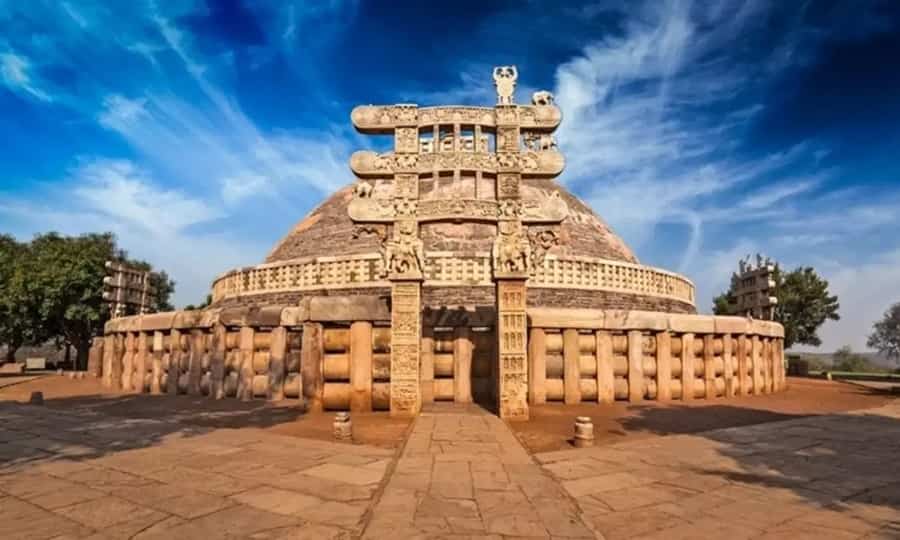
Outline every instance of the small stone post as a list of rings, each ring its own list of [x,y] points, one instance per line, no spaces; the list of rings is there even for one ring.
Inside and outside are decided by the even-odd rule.
[[[716,397],[715,384],[714,334],[706,334],[703,336],[704,346],[704,368],[705,390],[705,399],[712,399]]]
[[[761,354],[762,344],[758,335],[753,335],[751,340],[752,348],[752,356],[751,356],[753,380],[753,394],[758,395],[762,393],[763,388],[763,379],[761,369]]]
[[[352,425],[350,415],[348,412],[339,412],[335,414],[335,418],[333,424],[333,430],[335,439],[342,441],[347,441],[352,440]]]
[[[227,347],[226,340],[227,330],[225,326],[219,323],[214,326],[210,344],[210,369],[211,373],[210,392],[210,397],[217,400],[225,397],[224,385],[225,359]]]
[[[594,442],[594,433],[592,421],[590,417],[582,416],[578,416],[576,420],[574,428],[574,446],[577,448],[581,448],[593,446]]]
[[[737,387],[734,375],[734,360],[732,352],[733,344],[732,334],[725,334],[723,337],[723,361],[724,371],[725,397],[734,397],[736,394]]]

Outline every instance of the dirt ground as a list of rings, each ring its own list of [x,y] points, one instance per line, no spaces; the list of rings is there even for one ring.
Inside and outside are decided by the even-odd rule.
[[[618,402],[613,405],[584,404],[567,406],[557,403],[531,407],[531,421],[510,424],[519,438],[532,453],[569,448],[575,416],[590,416],[593,420],[597,445],[676,433],[688,433],[880,406],[896,397],[857,385],[813,379],[788,378],[789,389],[783,393],[687,403],[676,401],[666,405],[650,402],[640,405]],[[4,401],[27,402],[34,391],[42,391],[47,408],[88,407],[117,417],[169,420],[197,426],[224,428],[256,428],[284,435],[332,441],[332,413],[306,414],[291,402],[272,403],[258,400],[245,402],[232,399],[213,401],[203,397],[181,395],[160,397],[113,393],[103,388],[99,380],[89,377],[78,381],[54,374],[0,388],[0,407]],[[354,442],[394,449],[401,444],[411,420],[390,417],[386,412],[353,414]]]
[[[774,394],[707,401],[702,399],[687,403],[675,401],[668,404],[646,403],[638,406],[619,401],[613,405],[584,404],[566,405],[555,403],[530,407],[531,421],[510,424],[521,442],[532,452],[548,451],[570,448],[575,416],[589,416],[593,419],[596,445],[612,444],[623,441],[669,434],[690,433],[743,425],[755,424],[880,406],[896,398],[889,394],[847,383],[788,377],[788,391]]]
[[[43,392],[45,407],[67,409],[75,407],[87,407],[109,415],[125,418],[139,418],[181,422],[188,425],[219,428],[255,428],[283,435],[333,441],[333,413],[306,414],[291,401],[275,403],[258,400],[243,402],[233,399],[214,401],[198,396],[154,396],[114,393],[104,388],[99,380],[91,377],[76,381],[56,374],[0,388],[0,407],[4,401],[28,402],[33,391]],[[385,448],[397,448],[402,442],[412,420],[391,417],[385,412],[357,413],[352,414],[354,444],[368,444]]]

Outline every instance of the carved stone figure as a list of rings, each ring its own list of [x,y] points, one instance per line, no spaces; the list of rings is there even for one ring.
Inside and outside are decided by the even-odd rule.
[[[521,223],[513,221],[501,221],[498,225],[498,235],[493,245],[492,254],[494,260],[495,272],[510,274],[523,274],[528,272],[531,265],[530,243],[523,233]]]
[[[552,229],[536,229],[529,230],[528,234],[532,255],[532,272],[539,267],[543,266],[544,261],[547,253],[552,247],[559,244],[559,237],[556,231]]]
[[[387,242],[385,266],[390,274],[409,276],[420,276],[425,262],[423,242],[418,237],[416,233],[417,224],[412,221],[399,221],[395,223],[393,239]]]
[[[524,144],[527,149],[535,152],[552,150],[557,148],[557,144],[552,134],[541,134],[530,132],[525,132],[523,135],[523,140]]]
[[[367,182],[361,181],[355,186],[354,190],[354,194],[359,198],[367,198],[371,197],[373,190],[373,186]]]
[[[494,68],[493,77],[498,97],[498,105],[510,105],[514,104],[514,93],[518,74],[515,66],[499,66]]]
[[[554,102],[554,96],[551,92],[544,90],[540,90],[542,91],[537,91],[532,94],[532,104],[536,106],[543,106],[552,105]]]

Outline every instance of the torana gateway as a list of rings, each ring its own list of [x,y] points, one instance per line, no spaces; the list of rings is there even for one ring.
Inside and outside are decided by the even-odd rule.
[[[440,400],[484,403],[509,419],[528,419],[530,404],[718,398],[784,389],[783,328],[774,322],[696,315],[693,284],[683,276],[640,264],[632,252],[591,209],[554,181],[565,165],[552,134],[563,118],[549,91],[535,92],[529,105],[515,103],[516,68],[500,66],[493,71],[498,103],[492,107],[392,105],[355,107],[350,117],[360,133],[393,136],[392,153],[356,152],[349,163],[357,182],[335,193],[295,226],[272,250],[263,265],[226,272],[213,282],[213,303],[210,308],[113,319],[92,351],[92,364],[108,386],[139,392],[207,395],[211,398],[299,399],[311,410],[390,410],[392,414],[416,415],[422,404]]]

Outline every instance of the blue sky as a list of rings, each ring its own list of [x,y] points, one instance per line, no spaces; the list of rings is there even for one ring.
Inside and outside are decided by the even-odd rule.
[[[327,193],[353,180],[346,161],[352,151],[378,143],[353,133],[348,113],[357,103],[493,104],[492,65],[518,65],[520,102],[538,87],[553,90],[565,116],[557,138],[568,162],[561,181],[589,202],[634,249],[642,262],[684,273],[697,283],[699,310],[709,312],[711,296],[725,288],[739,257],[760,251],[788,266],[811,265],[828,278],[841,301],[843,320],[824,327],[824,351],[847,343],[861,350],[872,322],[900,295],[900,166],[900,69],[900,6],[890,1],[544,2],[250,1],[144,2],[0,1],[0,230],[25,239],[52,228],[69,234],[112,229],[128,251],[170,272],[178,282],[176,304],[202,301],[214,276],[233,267],[260,263],[271,246]]]

